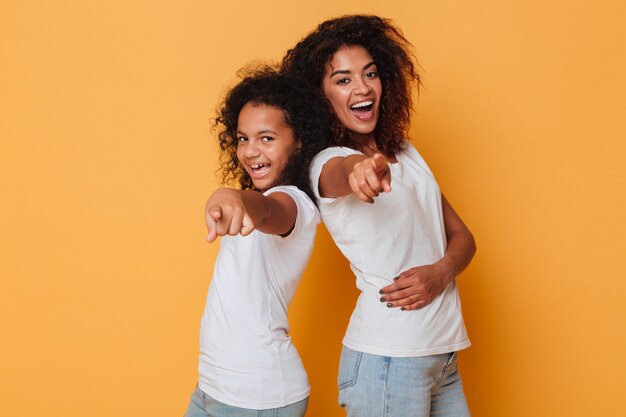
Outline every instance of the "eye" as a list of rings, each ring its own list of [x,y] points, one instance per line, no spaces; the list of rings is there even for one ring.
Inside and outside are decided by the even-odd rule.
[[[341,85],[345,85],[349,83],[350,81],[350,79],[348,78],[343,78],[338,80],[337,80],[336,84]]]
[[[378,72],[376,71],[368,71],[365,75],[366,79],[367,78],[373,79],[378,77]]]
[[[270,136],[265,136],[261,138],[261,141],[264,142],[269,142],[274,140],[274,138]]]
[[[240,136],[237,138],[238,142],[246,142],[248,139],[247,138],[243,136]]]

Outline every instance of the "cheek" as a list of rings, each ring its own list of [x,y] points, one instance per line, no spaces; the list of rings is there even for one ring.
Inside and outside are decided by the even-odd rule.
[[[379,77],[377,80],[377,84],[375,87],[378,96],[381,97],[382,97],[383,88],[382,87],[382,82]]]
[[[337,109],[340,103],[341,99],[341,92],[335,88],[333,88],[337,86],[332,85],[329,85],[325,86],[323,90],[324,94],[330,103],[333,109]]]
[[[335,93],[334,95],[328,95],[327,97],[331,105],[331,108],[334,114],[334,115],[341,124],[345,124],[346,122],[345,117],[346,119],[346,112],[345,108],[346,108],[345,102],[340,95]]]
[[[285,147],[287,148],[282,149],[280,153],[280,159],[283,165],[286,165],[291,157],[295,148],[289,147]]]
[[[341,104],[342,98],[340,93],[335,91],[329,91],[326,95],[327,98],[331,104],[332,108],[336,111],[341,107]]]

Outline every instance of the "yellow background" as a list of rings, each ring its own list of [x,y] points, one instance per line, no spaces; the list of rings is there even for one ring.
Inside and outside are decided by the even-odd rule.
[[[395,19],[415,46],[425,83],[415,114],[411,137],[434,171],[446,195],[474,233],[479,247],[475,260],[459,280],[466,322],[474,346],[459,356],[469,403],[475,416],[625,416],[626,288],[626,199],[626,4],[623,0],[397,1],[169,1],[54,1],[0,1],[0,231],[0,414],[8,416],[182,416],[196,381],[198,329],[217,245],[206,244],[202,204],[216,185],[216,148],[207,126],[218,99],[241,66],[253,59],[276,59],[321,20],[344,13],[368,12]],[[327,417],[344,415],[336,405],[335,375],[341,340],[356,294],[351,273],[322,228],[311,264],[291,308],[293,336],[308,368],[313,389],[308,416]]]

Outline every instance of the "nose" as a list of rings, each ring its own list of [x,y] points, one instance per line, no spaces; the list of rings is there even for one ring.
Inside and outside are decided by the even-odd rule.
[[[369,84],[367,80],[363,78],[358,78],[356,83],[355,84],[355,93],[359,94],[364,95],[368,94],[370,92],[372,88]]]
[[[256,157],[260,154],[260,150],[258,141],[257,140],[249,139],[245,144],[244,151],[244,155],[248,158]]]

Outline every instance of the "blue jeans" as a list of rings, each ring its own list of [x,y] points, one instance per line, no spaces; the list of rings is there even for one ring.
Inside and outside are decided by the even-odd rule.
[[[345,408],[348,417],[466,417],[470,416],[456,362],[456,352],[422,357],[388,357],[353,351],[344,346],[341,355],[338,380],[339,388],[339,405]]]
[[[184,417],[304,417],[308,403],[308,398],[281,408],[258,410],[235,407],[220,402],[212,398],[196,387]]]

